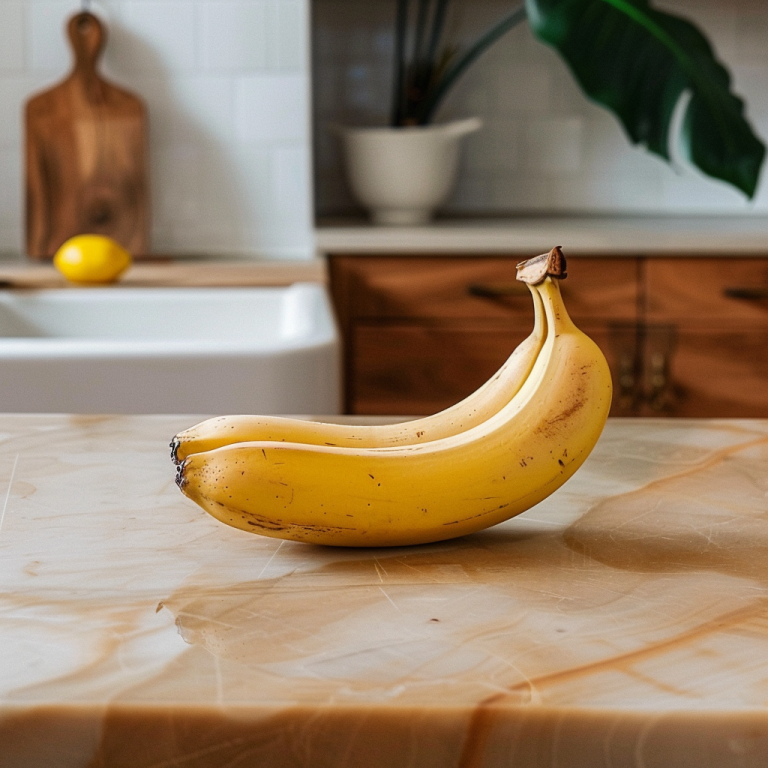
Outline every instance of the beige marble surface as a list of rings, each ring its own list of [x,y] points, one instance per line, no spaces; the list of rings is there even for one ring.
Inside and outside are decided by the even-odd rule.
[[[0,416],[0,766],[109,766],[201,768],[207,766],[492,768],[511,766],[566,768],[756,767],[768,765],[768,421],[611,421],[592,458],[562,490],[523,516],[472,537],[436,545],[387,550],[334,550],[256,537],[218,524],[177,492],[166,446],[173,433],[197,420],[189,416],[91,417]]]

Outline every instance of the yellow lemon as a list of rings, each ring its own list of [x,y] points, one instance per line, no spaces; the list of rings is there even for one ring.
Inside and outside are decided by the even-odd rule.
[[[60,273],[71,282],[85,284],[102,284],[114,282],[132,263],[131,254],[110,237],[94,234],[82,234],[69,239],[59,248],[54,256],[53,263]]]

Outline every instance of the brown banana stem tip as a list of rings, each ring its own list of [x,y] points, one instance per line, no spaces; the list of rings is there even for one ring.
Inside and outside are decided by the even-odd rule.
[[[184,470],[186,465],[186,461],[179,463],[176,469],[175,483],[183,493],[187,481],[184,475]]]
[[[533,285],[540,283],[548,276],[557,279],[563,279],[567,277],[566,260],[560,246],[556,246],[548,253],[537,256],[517,264],[517,280]]]

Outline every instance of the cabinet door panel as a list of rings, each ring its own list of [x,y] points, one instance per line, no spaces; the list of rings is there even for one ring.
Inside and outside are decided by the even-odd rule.
[[[399,326],[358,326],[353,333],[350,386],[348,393],[350,412],[357,414],[405,415],[422,415],[434,413],[457,402],[472,392],[494,374],[516,347],[529,333],[531,325],[524,324],[514,328],[453,328],[405,325]],[[616,343],[606,328],[583,328],[604,351],[613,371],[617,369]],[[613,415],[625,415],[621,405],[615,397]],[[618,391],[617,377],[614,372],[614,390]]]
[[[529,334],[530,328],[484,330],[460,328],[456,329],[422,326],[391,326],[385,327],[361,325],[354,330],[352,343],[353,353],[350,399],[351,412],[356,414],[421,415],[434,413],[457,402],[477,388],[495,372],[514,349]]]
[[[746,329],[716,331],[710,328],[688,328],[678,329],[676,348],[671,363],[671,384],[665,409],[672,415],[690,417],[748,418],[768,418],[768,329],[757,331]]]
[[[733,258],[725,257],[721,259],[711,258],[690,259],[686,258],[648,259],[646,268],[647,288],[647,319],[652,322],[679,321],[719,324],[723,322],[752,322],[768,327],[768,258]]]
[[[361,319],[480,320],[528,319],[532,316],[530,298],[524,285],[516,281],[516,265],[521,258],[451,257],[338,257],[332,260],[332,272],[344,274],[349,302],[348,317]],[[579,322],[608,318],[630,320],[637,316],[638,298],[637,259],[610,259],[578,257],[568,260],[568,272],[573,277],[562,284],[570,314]]]

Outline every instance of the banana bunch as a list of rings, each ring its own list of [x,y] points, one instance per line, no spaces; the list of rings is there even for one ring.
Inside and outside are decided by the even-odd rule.
[[[531,371],[545,340],[545,322],[543,305],[538,292],[529,285],[534,300],[535,318],[533,331],[513,352],[500,369],[476,391],[455,405],[432,416],[395,424],[374,426],[333,424],[281,417],[250,415],[223,416],[209,419],[176,435],[171,442],[171,458],[178,465],[188,456],[235,443],[256,441],[285,442],[355,448],[380,448],[430,442],[454,435],[479,425],[498,412],[519,390]]]
[[[228,416],[208,420],[177,435],[171,443],[173,459],[178,463],[177,482],[183,493],[220,521],[240,529],[273,537],[336,546],[397,546],[434,542],[468,534],[518,515],[553,493],[580,467],[600,437],[611,404],[611,377],[605,358],[595,343],[575,327],[565,310],[557,280],[565,276],[565,258],[558,247],[518,266],[518,279],[527,283],[533,295],[535,314],[534,330],[490,380],[462,402],[432,416],[395,425],[359,427],[276,417]]]

